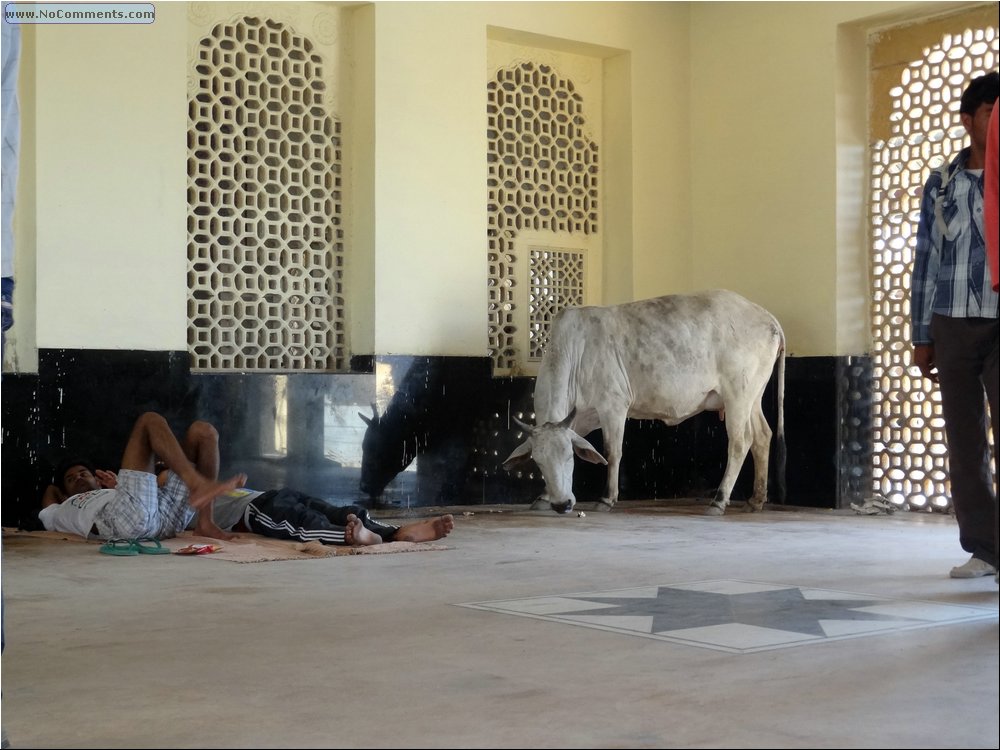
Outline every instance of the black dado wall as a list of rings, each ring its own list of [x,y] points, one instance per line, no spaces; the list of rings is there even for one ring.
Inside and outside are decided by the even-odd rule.
[[[380,356],[354,359],[351,374],[206,374],[190,372],[187,353],[104,350],[42,350],[37,375],[4,374],[2,381],[2,525],[37,529],[37,502],[56,465],[67,454],[88,456],[99,465],[116,470],[133,420],[147,409],[164,413],[178,434],[194,419],[208,420],[219,428],[223,474],[245,471],[253,488],[288,486],[343,504],[357,503],[371,507],[410,507],[440,505],[521,504],[533,501],[543,486],[537,472],[506,473],[501,463],[523,438],[509,418],[511,414],[531,422],[533,378],[493,378],[489,358]],[[867,491],[867,466],[870,449],[867,409],[871,369],[863,358],[791,357],[787,360],[785,405],[788,505],[841,508]],[[628,420],[621,471],[621,499],[710,497],[722,476],[726,452],[725,426],[714,413],[705,413],[672,428],[658,422]],[[580,502],[595,501],[603,492],[607,469],[577,461],[573,488]],[[752,492],[752,463],[748,456],[732,499],[745,500]],[[384,408],[377,437],[358,414],[371,419],[377,388]],[[764,398],[765,415],[774,427],[777,404],[773,380]],[[587,437],[601,451],[599,430]],[[771,502],[777,500],[772,460]],[[393,382],[376,384],[376,374]],[[408,470],[398,468],[413,454]]]

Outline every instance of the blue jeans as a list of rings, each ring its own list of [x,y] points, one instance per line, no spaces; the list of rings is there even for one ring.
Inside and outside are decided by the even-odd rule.
[[[0,299],[0,304],[2,304],[2,332],[0,332],[0,336],[2,336],[2,348],[0,348],[0,356],[2,356],[2,350],[5,350],[5,346],[6,332],[13,326],[13,309],[12,302],[14,287],[14,279],[11,277],[2,277],[2,299]]]
[[[2,307],[2,331],[0,331],[0,361],[2,359],[5,348],[6,333],[13,324],[13,312],[12,301],[14,286],[14,281],[12,277],[2,277]],[[5,649],[5,629],[3,626],[3,598],[0,594],[0,653]]]

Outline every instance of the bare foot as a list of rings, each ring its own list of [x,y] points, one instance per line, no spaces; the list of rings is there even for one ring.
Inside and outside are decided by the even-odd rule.
[[[423,542],[436,540],[446,536],[454,529],[454,517],[450,514],[437,517],[405,525],[400,528],[394,537],[394,541]]]
[[[350,546],[367,546],[381,543],[382,539],[379,535],[366,528],[361,520],[354,514],[347,515],[348,522],[345,531],[345,543]]]
[[[203,523],[197,521],[192,533],[198,536],[210,538],[226,541],[237,539],[238,535],[226,531],[222,529],[213,522]]]
[[[206,480],[190,488],[188,503],[194,508],[199,510],[206,506],[218,496],[237,488],[244,486],[247,478],[245,474],[241,473],[222,481],[212,481]]]

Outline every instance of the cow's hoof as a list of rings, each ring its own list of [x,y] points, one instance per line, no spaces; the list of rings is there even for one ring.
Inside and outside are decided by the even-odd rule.
[[[544,510],[548,509],[549,505],[548,501],[541,499],[534,501],[529,508],[529,510]]]
[[[752,501],[748,501],[744,509],[744,512],[750,512],[750,513],[762,511],[764,506],[763,502],[756,503]]]
[[[705,514],[712,516],[722,516],[725,512],[725,508],[714,504],[709,505],[706,509]]]
[[[615,503],[602,498],[595,503],[594,508],[595,511],[606,512],[610,512],[613,508]]]

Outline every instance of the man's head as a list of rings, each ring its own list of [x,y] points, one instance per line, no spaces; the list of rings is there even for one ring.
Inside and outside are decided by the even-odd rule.
[[[1000,92],[1000,74],[995,71],[973,79],[962,94],[960,105],[960,119],[970,138],[973,151],[981,158],[985,151],[989,117]]]
[[[61,462],[54,472],[53,482],[68,496],[69,496],[101,488],[96,478],[96,468],[89,460],[81,458],[71,458]]]
[[[972,79],[963,93],[960,102],[960,114],[974,115],[983,104],[994,105],[1000,91],[1000,73],[995,71]]]

